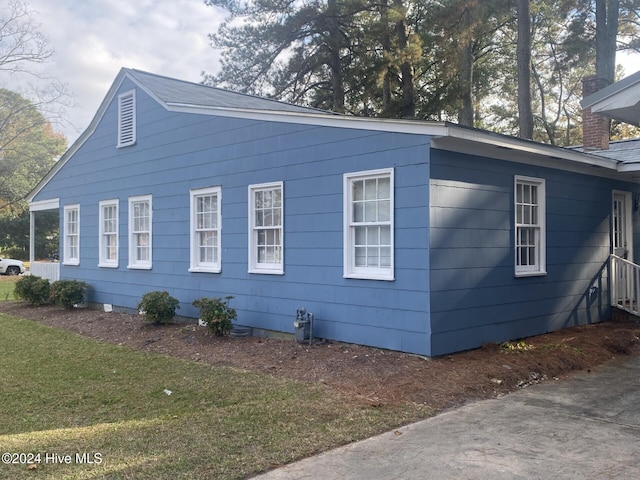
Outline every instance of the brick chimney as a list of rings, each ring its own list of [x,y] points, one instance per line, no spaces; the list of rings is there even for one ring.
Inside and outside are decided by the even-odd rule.
[[[583,125],[583,148],[585,152],[597,150],[607,150],[609,147],[610,133],[610,119],[603,115],[591,112],[591,108],[589,107],[582,111]],[[606,87],[609,84],[606,79],[594,75],[583,77],[582,82],[583,85],[582,94],[583,99]]]

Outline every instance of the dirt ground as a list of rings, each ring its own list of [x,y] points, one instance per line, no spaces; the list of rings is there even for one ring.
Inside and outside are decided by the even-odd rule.
[[[86,309],[65,310],[55,306],[33,307],[20,302],[0,302],[0,312],[35,320],[43,324],[67,329],[99,340],[204,363],[236,367],[309,382],[318,382],[358,398],[370,405],[377,406],[410,402],[428,405],[436,411],[472,400],[498,396],[534,383],[558,380],[572,372],[590,369],[611,359],[640,353],[640,324],[626,321],[612,322],[572,328],[502,345],[492,344],[476,350],[435,358],[428,358],[362,346],[332,342],[319,343],[312,346],[296,343],[294,339],[283,339],[214,337],[204,327],[188,324],[152,325],[137,315],[109,313]]]

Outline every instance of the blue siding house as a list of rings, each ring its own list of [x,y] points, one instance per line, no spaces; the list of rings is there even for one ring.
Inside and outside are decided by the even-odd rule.
[[[60,212],[60,278],[84,280],[91,285],[90,302],[119,312],[134,309],[145,292],[165,289],[181,301],[181,316],[197,318],[194,298],[233,295],[239,324],[261,331],[293,332],[296,309],[303,306],[315,314],[314,337],[434,356],[609,318],[611,307],[608,265],[610,254],[623,243],[628,259],[640,252],[637,244],[639,184],[629,173],[619,171],[618,160],[449,124],[343,116],[132,70],[122,68],[89,127],[30,195],[33,233],[40,210]],[[34,263],[33,273],[52,266]]]

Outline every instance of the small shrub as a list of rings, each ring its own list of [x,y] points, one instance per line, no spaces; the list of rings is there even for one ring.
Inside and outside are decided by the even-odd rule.
[[[165,324],[170,322],[175,315],[177,308],[180,308],[178,300],[165,291],[151,291],[142,296],[142,300],[138,303],[137,307],[146,317],[150,322],[157,324]]]
[[[50,284],[49,280],[41,277],[30,275],[22,276],[16,283],[14,289],[14,297],[26,301],[34,305],[42,305],[48,303],[50,296]]]
[[[210,298],[204,297],[194,300],[192,305],[200,309],[200,318],[216,336],[223,336],[227,334],[231,331],[233,326],[232,321],[237,318],[237,314],[235,310],[229,306],[229,302],[234,296],[226,296],[223,301],[221,298]]]
[[[68,309],[73,308],[75,305],[82,304],[85,298],[86,290],[89,286],[87,283],[76,280],[59,280],[52,283],[50,289],[50,297],[51,301],[58,305]]]

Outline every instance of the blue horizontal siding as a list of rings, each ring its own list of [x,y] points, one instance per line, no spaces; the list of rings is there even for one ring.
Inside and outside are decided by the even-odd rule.
[[[479,346],[486,342],[502,341],[543,333],[567,326],[601,321],[609,315],[607,259],[610,251],[610,222],[612,189],[620,189],[638,192],[638,186],[597,177],[473,156],[434,150],[431,156],[431,215],[430,258],[432,354],[436,355]],[[546,275],[518,278],[514,277],[514,224],[513,189],[515,174],[546,179]]]
[[[238,310],[238,323],[263,329],[292,332],[296,309],[303,306],[316,315],[315,336],[429,355],[429,139],[423,136],[217,117],[167,112],[138,88],[137,95],[137,145],[117,150],[117,104],[111,103],[94,133],[35,198],[60,198],[60,204],[81,203],[81,257],[80,266],[62,266],[61,277],[85,280],[93,286],[90,301],[134,309],[143,294],[152,290],[166,290],[181,301],[178,314],[195,318],[198,312],[190,303],[198,297],[233,295],[232,305]],[[395,185],[395,281],[343,279],[343,173],[394,167]],[[248,274],[248,230],[247,185],[284,181],[284,275]],[[213,186],[222,186],[222,253],[220,274],[189,272],[189,190]],[[128,197],[152,194],[153,220],[153,268],[149,270],[128,270]],[[102,199],[119,199],[119,268],[98,268],[98,204]],[[135,87],[125,80],[122,91]]]

